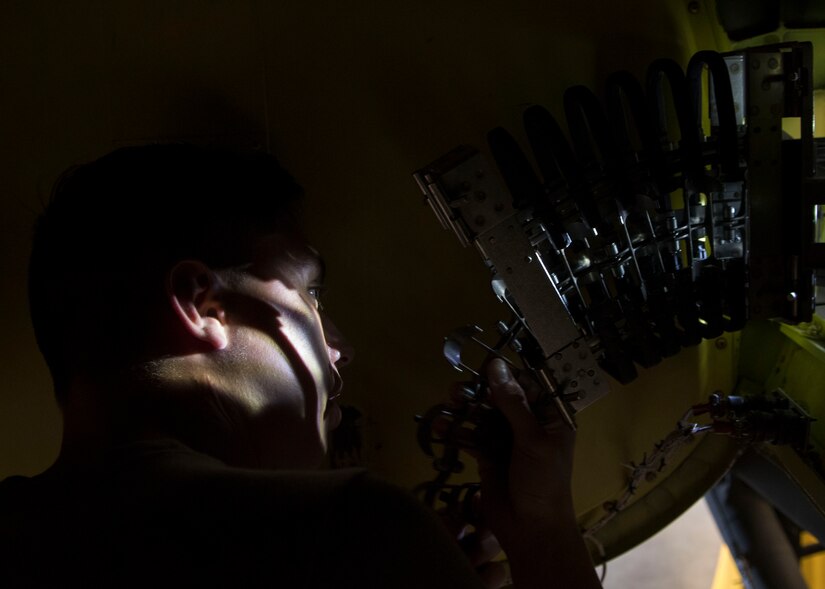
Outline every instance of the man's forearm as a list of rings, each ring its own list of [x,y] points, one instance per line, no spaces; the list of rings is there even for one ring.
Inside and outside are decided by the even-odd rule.
[[[602,587],[574,516],[568,516],[541,531],[527,531],[516,540],[507,552],[515,589],[546,589],[551,587],[581,589],[596,589]]]

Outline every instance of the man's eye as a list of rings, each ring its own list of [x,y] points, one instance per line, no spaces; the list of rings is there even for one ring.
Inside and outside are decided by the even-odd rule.
[[[320,311],[324,308],[320,300],[324,290],[323,287],[310,287],[307,291],[310,296],[312,297],[315,302],[316,309]]]

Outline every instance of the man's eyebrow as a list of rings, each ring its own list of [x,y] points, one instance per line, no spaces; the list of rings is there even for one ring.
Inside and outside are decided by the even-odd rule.
[[[316,258],[318,266],[318,279],[321,284],[324,284],[326,280],[326,263],[323,257],[319,256]]]
[[[310,246],[308,249],[310,250],[312,263],[316,266],[317,270],[317,278],[319,282],[323,284],[326,278],[326,263],[322,255],[314,248]]]

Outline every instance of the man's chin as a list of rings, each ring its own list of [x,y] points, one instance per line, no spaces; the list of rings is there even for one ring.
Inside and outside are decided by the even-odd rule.
[[[342,412],[338,403],[334,401],[328,401],[324,414],[324,421],[327,431],[332,431],[340,425],[342,418]]]

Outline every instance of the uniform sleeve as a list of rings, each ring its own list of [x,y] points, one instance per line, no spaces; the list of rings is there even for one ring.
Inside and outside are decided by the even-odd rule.
[[[475,571],[434,513],[419,502],[409,492],[369,475],[364,475],[353,480],[342,496],[336,511],[341,516],[334,526],[336,543],[341,549],[334,563],[341,573],[342,586],[370,588],[463,589],[479,589],[483,586]]]

